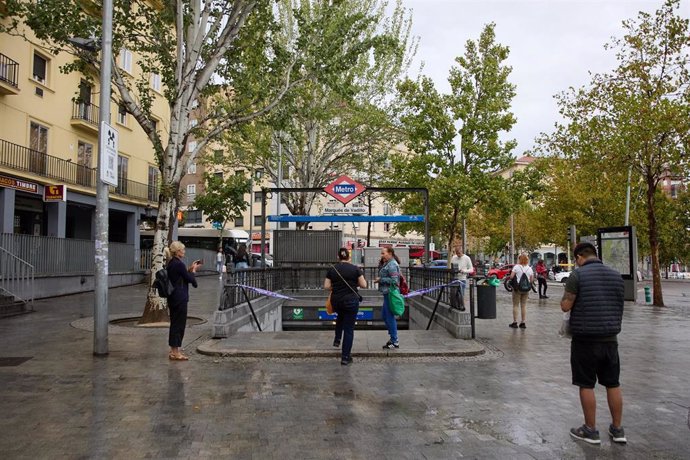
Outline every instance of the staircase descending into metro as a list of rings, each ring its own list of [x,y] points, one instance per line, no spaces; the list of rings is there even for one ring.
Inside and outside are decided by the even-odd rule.
[[[33,311],[35,272],[34,266],[2,247],[0,247],[0,317],[12,316]]]

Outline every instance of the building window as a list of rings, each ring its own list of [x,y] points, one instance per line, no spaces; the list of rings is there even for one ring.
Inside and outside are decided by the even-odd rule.
[[[243,216],[239,216],[234,218],[234,223],[235,227],[243,227],[244,225],[244,218]]]
[[[223,161],[223,150],[214,150],[214,162],[219,163]]]
[[[385,215],[389,215],[390,213],[390,205],[388,203],[384,203],[383,208],[383,214]]]
[[[119,58],[120,60],[120,67],[128,73],[132,74],[133,62],[133,57],[132,52],[124,48],[120,50]]]
[[[288,229],[290,228],[289,224],[291,223],[287,222],[280,222],[279,225],[279,229]],[[281,216],[286,216],[289,214],[281,214]]]
[[[290,178],[290,174],[289,167],[287,166],[283,166],[282,169],[282,175],[281,180],[287,180]]]
[[[92,172],[91,168],[93,152],[93,145],[87,142],[79,141],[78,144],[77,173],[77,183],[86,186],[93,186],[92,181]]]
[[[118,185],[117,189],[118,193],[123,194],[127,194],[127,190],[128,166],[128,158],[120,155],[118,155]]]
[[[235,173],[236,176],[243,176],[245,175],[245,171],[240,169],[238,170],[236,170]]]
[[[384,231],[386,232],[390,232],[390,225],[392,224],[388,223],[384,223]]]
[[[260,215],[256,216],[254,216],[254,220],[253,225],[256,226],[261,226],[264,221],[264,217]]]
[[[188,150],[189,152],[193,152],[197,147],[198,143],[195,141],[190,141],[188,144]]]
[[[223,172],[215,172],[214,175],[215,177],[220,179],[222,182],[223,178]]]
[[[39,83],[46,84],[47,80],[47,76],[48,60],[41,55],[35,52],[33,58],[33,79],[39,82]]]
[[[151,85],[154,90],[158,92],[161,92],[161,75],[156,73],[152,73],[151,76]]]
[[[190,201],[194,200],[196,193],[196,184],[188,184],[186,190],[187,197],[189,201]]]
[[[264,170],[262,169],[256,169],[254,175],[255,179],[257,180],[261,180],[263,176],[264,172]]]
[[[196,174],[197,170],[196,163],[194,162],[190,164],[189,164],[187,172],[189,174]]]
[[[159,175],[160,173],[157,167],[149,166],[148,171],[148,200],[154,202],[158,201]]]
[[[263,199],[263,192],[255,192],[254,195],[254,203],[261,203]]]
[[[30,122],[30,150],[31,148],[29,163],[30,172],[45,174],[48,137],[48,128],[35,122]]]
[[[288,203],[288,194],[286,193],[280,193],[280,200],[281,204],[283,204],[287,205]]]
[[[124,104],[119,104],[118,107],[117,122],[122,125],[126,126],[127,124],[127,110]]]
[[[186,211],[185,212],[185,224],[199,224],[203,222],[203,214],[201,210],[196,210],[190,209]]]

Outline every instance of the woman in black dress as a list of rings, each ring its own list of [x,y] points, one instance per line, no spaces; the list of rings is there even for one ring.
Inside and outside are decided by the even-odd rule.
[[[187,268],[182,260],[185,254],[185,245],[178,241],[170,243],[170,247],[165,249],[165,253],[166,259],[169,259],[167,266],[168,277],[174,288],[173,292],[168,298],[168,306],[170,314],[169,347],[170,345],[169,360],[181,360],[185,361],[190,359],[180,351],[186,326],[188,304],[189,298],[188,285],[192,284],[196,289],[197,285],[194,274],[202,262],[196,261]]]
[[[331,302],[337,315],[336,324],[336,335],[333,345],[339,347],[342,333],[343,337],[341,357],[341,365],[349,365],[352,361],[351,352],[354,336],[354,326],[361,298],[358,293],[358,288],[367,288],[367,283],[360,269],[350,262],[350,254],[348,248],[340,248],[338,254],[339,262],[328,270],[324,284],[324,289],[331,291]]]

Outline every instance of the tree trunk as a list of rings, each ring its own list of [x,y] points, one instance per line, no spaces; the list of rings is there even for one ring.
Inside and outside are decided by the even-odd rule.
[[[149,282],[149,287],[144,312],[138,324],[147,324],[163,322],[169,322],[169,317],[166,300],[158,296],[157,290],[153,286],[156,272],[164,267],[165,262],[164,257],[164,249],[169,245],[168,236],[170,217],[174,212],[176,207],[176,199],[171,197],[164,198],[162,194],[159,203],[158,213],[152,251],[152,259],[151,274]]]
[[[655,196],[656,186],[654,178],[647,176],[647,209],[649,244],[651,253],[652,263],[653,297],[653,305],[661,307],[664,306],[661,282],[661,278],[659,258],[659,245],[655,206]]]

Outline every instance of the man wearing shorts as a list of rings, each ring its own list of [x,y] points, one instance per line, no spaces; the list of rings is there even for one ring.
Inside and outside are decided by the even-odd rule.
[[[580,243],[574,249],[575,261],[578,267],[568,278],[560,308],[565,312],[570,312],[570,327],[572,335],[571,356],[572,383],[579,387],[579,394],[584,416],[584,424],[580,427],[570,429],[571,436],[591,444],[601,444],[599,432],[596,428],[596,402],[594,387],[597,382],[607,388],[607,398],[612,420],[608,432],[613,442],[620,443],[627,443],[622,425],[622,414],[623,402],[619,379],[620,369],[617,336],[621,329],[624,300],[624,285],[621,275],[615,270],[604,265],[597,257],[596,249],[591,243]]]

